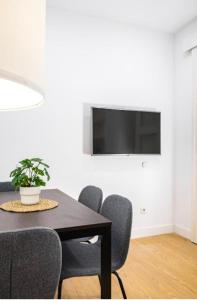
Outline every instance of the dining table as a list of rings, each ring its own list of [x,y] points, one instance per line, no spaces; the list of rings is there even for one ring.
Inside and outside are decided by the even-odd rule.
[[[58,207],[49,210],[24,213],[8,212],[0,209],[0,231],[9,231],[34,227],[46,227],[51,228],[57,232],[61,241],[91,236],[100,236],[101,240],[101,272],[100,276],[101,290],[101,299],[111,299],[111,225],[112,225],[111,221],[82,204],[77,201],[70,196],[58,189],[47,189],[41,191],[41,198],[54,200],[58,202]],[[19,192],[0,192],[0,205],[6,202],[20,199]]]

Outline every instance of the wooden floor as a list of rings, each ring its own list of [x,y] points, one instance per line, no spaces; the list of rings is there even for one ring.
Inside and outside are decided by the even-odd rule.
[[[197,298],[197,245],[192,244],[191,242],[174,234],[171,234],[133,240],[131,243],[128,258],[124,266],[119,272],[124,282],[128,298],[193,298]],[[100,291],[98,279],[95,277],[84,277],[65,280],[63,284],[63,288],[62,297],[67,298],[100,298]],[[112,277],[112,298],[122,298],[121,293],[116,278]]]

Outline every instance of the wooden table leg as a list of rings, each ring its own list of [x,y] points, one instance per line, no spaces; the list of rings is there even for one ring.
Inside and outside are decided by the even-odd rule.
[[[104,231],[101,241],[101,287],[101,298],[104,299],[111,299],[111,226],[107,226]]]

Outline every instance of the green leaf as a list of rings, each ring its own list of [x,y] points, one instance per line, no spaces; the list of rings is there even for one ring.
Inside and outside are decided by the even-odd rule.
[[[47,181],[51,180],[50,179],[50,176],[47,169],[45,167],[44,170],[45,174],[47,177]]]
[[[45,186],[46,185],[44,181],[38,176],[36,176],[36,178],[35,176],[33,181],[35,185],[35,186],[39,187],[40,186]]]
[[[34,166],[33,165],[30,159],[26,159],[19,162],[23,167],[29,168]]]
[[[49,168],[49,167],[50,166],[45,163],[41,162],[41,165],[46,166],[44,167]]]
[[[32,158],[31,161],[36,162],[42,162],[42,159],[38,158]]]

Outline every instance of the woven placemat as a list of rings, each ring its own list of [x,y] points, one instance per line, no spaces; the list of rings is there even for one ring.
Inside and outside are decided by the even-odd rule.
[[[6,211],[13,212],[22,212],[20,213],[32,212],[48,210],[52,209],[58,206],[58,202],[53,200],[47,199],[41,199],[39,203],[38,204],[30,205],[26,205],[22,204],[20,200],[16,200],[7,202],[0,205],[0,208]]]

